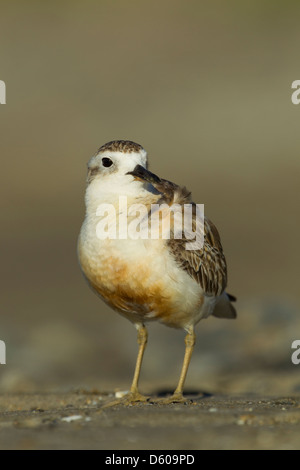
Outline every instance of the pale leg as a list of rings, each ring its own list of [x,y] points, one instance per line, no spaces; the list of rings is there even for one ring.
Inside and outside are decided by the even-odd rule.
[[[178,384],[172,396],[166,398],[155,400],[159,403],[163,404],[180,403],[184,403],[187,401],[183,395],[183,390],[186,377],[190,362],[195,342],[195,335],[194,330],[192,327],[185,337],[185,352],[183,364]]]
[[[143,357],[147,342],[148,337],[148,333],[146,327],[142,324],[138,324],[137,327],[138,331],[138,335],[137,340],[139,347],[134,375],[132,383],[130,390],[130,396],[133,401],[145,401],[148,399],[141,395],[138,390],[138,384],[141,368]]]
[[[142,324],[135,324],[138,331],[137,341],[139,348],[136,363],[134,375],[131,387],[129,392],[123,397],[119,399],[109,403],[102,407],[105,408],[121,404],[126,406],[139,402],[146,402],[148,399],[148,397],[141,395],[138,390],[138,385],[141,368],[143,357],[147,342],[148,337],[148,333],[146,327]]]
[[[187,373],[192,355],[195,342],[195,334],[193,329],[192,331],[187,334],[185,338],[185,352],[183,364],[178,384],[176,389],[171,399],[182,401],[183,397],[183,390]]]

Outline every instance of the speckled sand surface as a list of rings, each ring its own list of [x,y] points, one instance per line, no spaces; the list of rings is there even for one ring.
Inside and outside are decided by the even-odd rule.
[[[269,449],[300,449],[300,396],[271,397],[255,396],[202,396],[195,394],[188,397],[194,401],[187,405],[174,405],[163,406],[155,404],[137,405],[129,407],[120,406],[102,409],[102,405],[113,399],[107,395],[97,391],[89,392],[80,391],[71,393],[2,395],[0,399],[0,449],[104,449],[108,450],[135,449]]]

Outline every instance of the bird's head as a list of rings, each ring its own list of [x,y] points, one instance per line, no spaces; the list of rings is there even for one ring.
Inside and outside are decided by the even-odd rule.
[[[127,140],[115,140],[107,143],[100,147],[96,154],[91,158],[88,164],[88,169],[87,182],[88,184],[95,180],[105,183],[123,180],[123,177],[133,170],[138,165],[147,168],[147,153],[141,145]]]

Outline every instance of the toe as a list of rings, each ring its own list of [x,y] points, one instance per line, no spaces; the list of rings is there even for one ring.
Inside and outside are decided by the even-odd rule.
[[[168,397],[163,398],[159,398],[152,401],[151,399],[151,402],[163,405],[176,404],[188,404],[192,403],[192,400],[188,399],[185,397],[180,393],[174,393],[174,394]]]
[[[138,392],[130,392],[121,398],[108,403],[103,406],[103,408],[107,408],[115,406],[131,406],[140,403],[144,403],[149,402],[150,398],[141,394]]]

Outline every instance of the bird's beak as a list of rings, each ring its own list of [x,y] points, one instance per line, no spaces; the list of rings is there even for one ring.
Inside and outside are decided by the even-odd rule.
[[[138,180],[143,182],[147,182],[152,184],[156,184],[161,182],[160,178],[156,175],[151,172],[140,165],[136,165],[136,166],[133,171],[126,173],[133,176],[135,180]]]

